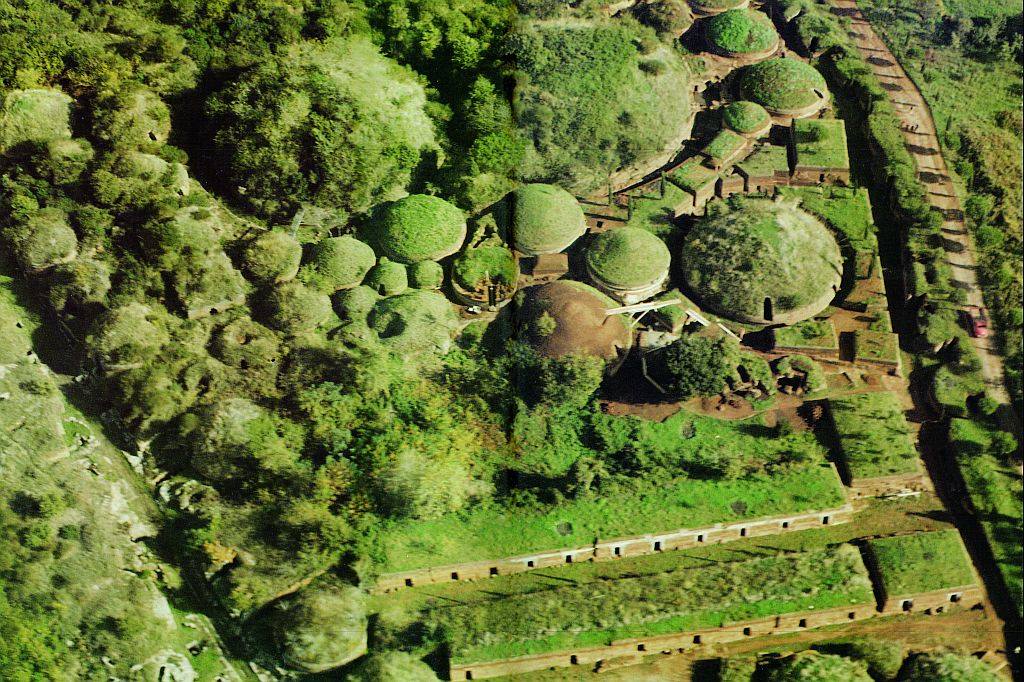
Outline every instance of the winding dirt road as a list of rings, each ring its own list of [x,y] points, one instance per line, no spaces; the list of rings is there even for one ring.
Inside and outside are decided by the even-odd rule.
[[[946,260],[952,270],[955,285],[964,290],[969,306],[984,306],[979,280],[973,240],[966,227],[961,206],[949,174],[929,107],[921,93],[886,45],[863,16],[854,0],[831,0],[837,13],[849,18],[852,24],[849,34],[881,82],[901,119],[908,148],[917,163],[920,177],[927,187],[929,202],[946,216],[943,227]],[[986,385],[992,397],[1002,404],[1009,404],[1009,396],[1004,383],[1003,359],[997,347],[994,328],[990,320],[990,333],[988,337],[970,339],[980,356]]]

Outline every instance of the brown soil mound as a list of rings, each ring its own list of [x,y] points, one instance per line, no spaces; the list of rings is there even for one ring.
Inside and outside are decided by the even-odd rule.
[[[518,319],[524,338],[546,357],[561,357],[573,354],[586,354],[612,360],[631,346],[631,333],[622,316],[605,314],[605,310],[619,305],[593,288],[578,282],[560,280],[525,290]]]

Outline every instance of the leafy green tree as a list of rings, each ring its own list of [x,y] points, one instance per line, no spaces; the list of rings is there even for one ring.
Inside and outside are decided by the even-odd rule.
[[[726,388],[727,380],[734,376],[739,359],[738,343],[728,337],[712,338],[687,334],[659,352],[654,360],[658,382],[675,398],[684,400],[696,395],[709,396],[722,392]]]
[[[106,95],[98,102],[94,112],[93,128],[95,137],[110,147],[149,152],[156,152],[166,143],[171,131],[171,122],[169,108],[156,94],[149,89],[137,86]]]
[[[410,71],[381,56],[367,39],[354,38],[323,43],[306,42],[290,46],[249,69],[209,101],[208,110],[217,127],[215,142],[235,185],[245,188],[239,199],[264,216],[288,216],[303,200],[352,212],[364,211],[387,195],[407,185],[424,152],[437,147],[432,123],[425,113],[426,93]]]

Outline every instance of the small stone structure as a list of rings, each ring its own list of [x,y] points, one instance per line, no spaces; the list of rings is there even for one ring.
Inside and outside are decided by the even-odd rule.
[[[817,185],[827,183],[845,185],[850,184],[850,166],[845,125],[841,119],[794,120],[790,130],[794,155],[793,183],[798,184]]]

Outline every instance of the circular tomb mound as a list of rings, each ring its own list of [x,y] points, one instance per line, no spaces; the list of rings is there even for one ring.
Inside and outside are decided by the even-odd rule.
[[[372,247],[348,235],[326,238],[317,243],[313,248],[308,267],[308,281],[319,289],[329,293],[358,286],[377,261]]]
[[[605,310],[619,306],[616,302],[588,285],[568,280],[559,280],[541,286],[531,287],[523,292],[518,321],[524,339],[544,356],[555,358],[573,355],[586,355],[616,361],[632,346],[632,333],[623,315],[607,315]]]
[[[747,137],[760,137],[768,132],[772,125],[772,118],[765,108],[755,102],[745,101],[737,101],[726,105],[722,110],[722,122],[725,127]]]
[[[705,36],[711,51],[725,56],[750,57],[761,55],[766,57],[776,50],[779,44],[779,37],[770,19],[762,12],[746,8],[728,10],[707,20],[705,27]]]
[[[417,194],[402,198],[384,207],[368,229],[368,236],[377,253],[397,262],[411,264],[426,260],[436,261],[458,252],[466,236],[467,228],[464,214],[460,209],[439,197]]]
[[[464,251],[456,257],[452,269],[452,277],[453,289],[461,300],[469,305],[485,303],[489,305],[498,305],[507,302],[514,293],[519,275],[518,263],[512,251],[501,245],[491,244],[480,246]]]
[[[748,67],[744,70],[740,80],[740,90],[743,97],[761,105],[774,114],[799,118],[813,115],[829,102],[829,94],[824,77],[812,66],[794,59],[782,58],[773,58]]]
[[[511,206],[511,241],[516,250],[526,255],[550,254],[563,251],[586,232],[586,220],[582,209],[576,199],[567,191],[554,185],[534,183],[521,186],[508,195]]]
[[[399,354],[415,355],[427,353],[447,353],[451,346],[452,339],[459,326],[458,317],[448,300],[440,293],[427,290],[413,289],[398,295],[381,299],[370,310],[367,321],[369,326],[384,345]]]
[[[705,16],[714,15],[727,11],[749,7],[749,0],[690,0],[690,4],[694,12],[699,15]]]
[[[827,307],[834,298],[842,279],[843,261],[838,244],[829,230],[819,220],[790,203],[763,199],[746,199],[705,217],[686,235],[681,255],[684,279],[693,294],[703,306],[725,317],[741,322],[757,324],[792,324],[816,315]]]
[[[588,274],[598,289],[620,302],[628,305],[647,299],[662,290],[668,278],[672,256],[663,241],[650,232],[638,228],[622,227],[597,235],[587,247],[585,259]]]

